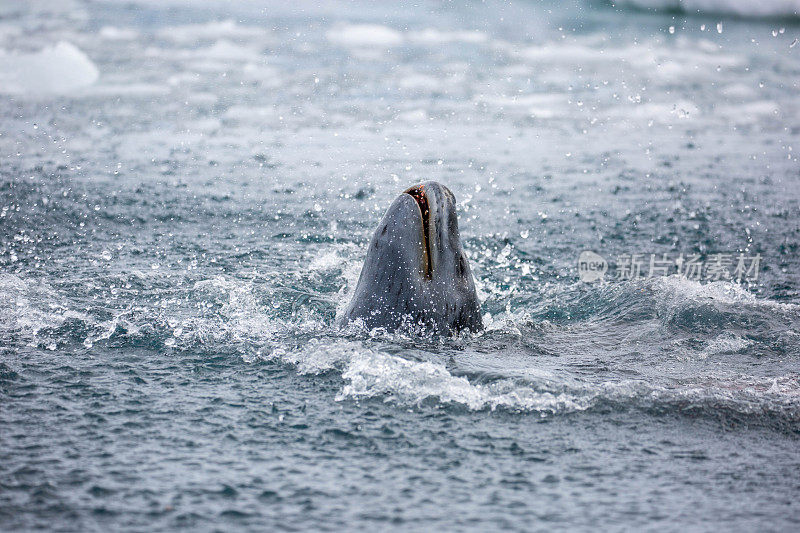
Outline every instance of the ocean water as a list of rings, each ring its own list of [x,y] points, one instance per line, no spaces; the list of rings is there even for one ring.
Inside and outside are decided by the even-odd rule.
[[[800,28],[788,2],[775,2],[778,11],[741,13],[747,2],[714,2],[708,13],[664,12],[581,2],[360,2],[311,4],[69,0],[0,3],[0,529],[77,531],[254,530],[789,530],[800,520],[800,98]],[[462,238],[476,278],[486,332],[441,339],[333,326],[354,287],[370,235],[393,198],[407,186],[432,179],[445,183],[457,195]],[[584,283],[579,278],[577,259],[591,249],[612,263],[625,254],[761,256],[756,279],[736,281],[658,276]]]

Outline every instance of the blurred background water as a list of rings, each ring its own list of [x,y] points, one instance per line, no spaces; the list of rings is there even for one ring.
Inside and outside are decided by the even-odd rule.
[[[467,530],[791,528],[800,518],[800,365],[799,200],[800,52],[796,2],[506,2],[310,2],[68,1],[0,2],[0,528],[7,530],[329,529]],[[352,290],[372,231],[393,198],[407,186],[431,178],[447,184],[458,198],[462,238],[476,278],[487,330],[479,335],[437,340],[333,327],[333,320]],[[589,284],[579,282],[576,261],[582,250],[594,250],[610,260],[624,254],[761,254],[757,281],[742,284],[668,277]]]

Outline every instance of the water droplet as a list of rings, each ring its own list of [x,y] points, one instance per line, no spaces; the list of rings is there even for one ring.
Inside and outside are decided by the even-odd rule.
[[[520,234],[521,238],[526,239],[529,237],[529,232],[528,230],[524,230],[520,232]]]
[[[674,26],[670,26],[669,28],[669,32],[670,34],[674,34],[675,32],[675,28]]]
[[[722,22],[718,22],[716,26],[717,32],[721,34],[723,30],[723,27]]]

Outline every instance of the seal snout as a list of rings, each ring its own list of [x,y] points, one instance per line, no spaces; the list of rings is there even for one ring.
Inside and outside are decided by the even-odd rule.
[[[471,272],[460,243],[454,197],[447,187],[434,181],[426,181],[404,190],[392,203],[372,237],[360,276],[350,303],[342,319],[343,323],[360,319],[367,328],[383,327],[395,331],[406,328],[426,330],[447,334],[464,330],[479,331],[482,327],[480,308]]]
[[[409,195],[415,200],[419,209],[422,225],[422,246],[424,258],[425,271],[424,274],[426,279],[432,279],[433,265],[431,250],[430,236],[430,225],[431,211],[429,202],[426,194],[424,185],[416,185],[403,192]]]

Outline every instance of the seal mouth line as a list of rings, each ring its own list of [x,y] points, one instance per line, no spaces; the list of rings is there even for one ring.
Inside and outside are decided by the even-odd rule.
[[[425,278],[431,279],[433,270],[431,252],[429,239],[430,211],[430,207],[423,186],[421,185],[409,189],[404,192],[412,197],[416,202],[420,211],[421,218],[423,229],[423,247],[425,258]]]

